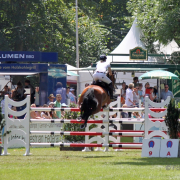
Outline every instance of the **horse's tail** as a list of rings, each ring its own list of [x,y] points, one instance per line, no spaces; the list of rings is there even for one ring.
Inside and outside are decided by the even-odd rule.
[[[97,107],[97,99],[96,99],[94,94],[94,90],[93,88],[89,88],[84,95],[83,103],[82,103],[81,107],[81,111],[82,119],[86,120],[85,121],[84,125],[86,126],[87,121],[90,115],[91,116],[93,112],[94,111],[95,111]]]

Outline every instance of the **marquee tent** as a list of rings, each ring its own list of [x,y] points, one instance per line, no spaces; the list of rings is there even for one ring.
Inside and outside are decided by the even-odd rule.
[[[112,58],[112,54],[129,54],[130,49],[134,49],[136,47],[140,47],[146,49],[144,44],[141,40],[142,33],[140,28],[137,25],[137,18],[136,18],[133,23],[131,28],[128,33],[123,40],[110,54],[107,58],[107,61],[112,62],[142,62],[142,60],[131,60],[130,61],[129,56],[113,56]],[[152,57],[148,57],[148,61],[151,62],[156,62],[157,60],[157,58],[150,56]]]

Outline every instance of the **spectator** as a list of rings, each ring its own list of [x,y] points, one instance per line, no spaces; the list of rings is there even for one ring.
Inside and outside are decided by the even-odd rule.
[[[50,115],[52,119],[57,119],[58,118],[56,112],[57,111],[52,110],[51,112],[50,110]],[[54,108],[54,102],[50,102],[49,104],[49,108]]]
[[[14,95],[13,96],[16,101],[20,101],[24,99],[24,89],[21,82],[19,81],[17,84],[17,86],[14,92]]]
[[[17,119],[17,116],[9,115],[9,118]],[[13,107],[12,105],[11,110],[16,111],[17,111],[16,107],[14,105]]]
[[[126,99],[125,104],[129,107],[135,105],[135,103],[133,101],[133,93],[132,88],[133,90],[134,84],[132,83],[130,83],[127,90],[126,91]]]
[[[5,118],[5,95],[4,97],[4,98],[1,102],[1,113],[3,116],[3,118]],[[10,110],[12,106],[9,104],[8,103],[8,107]],[[8,95],[9,98],[9,94],[4,94],[7,95]]]
[[[66,88],[63,88],[63,86],[61,82],[57,82],[56,87],[55,95],[60,94],[62,99],[61,98],[61,103],[66,103]]]
[[[86,83],[85,86],[85,88],[89,86],[89,83]]]
[[[40,115],[39,116],[39,112],[33,111],[31,111],[30,114],[30,118],[33,119],[42,119]],[[31,107],[36,107],[36,105],[34,104],[32,104]]]
[[[149,95],[150,100],[154,102],[156,99],[156,97],[154,93],[154,89],[155,88],[151,87],[150,86],[151,92]]]
[[[42,111],[41,114],[41,118],[46,119],[51,119],[50,113],[46,111]],[[45,108],[49,106],[46,104],[43,105],[44,109]]]
[[[12,89],[11,92],[11,99],[15,100],[15,89]]]
[[[137,87],[138,85],[138,77],[134,77],[133,80],[134,87]]]
[[[62,98],[60,94],[56,94],[56,100],[54,104],[54,107],[58,107],[61,108],[61,100]],[[61,117],[61,111],[57,111],[56,113],[58,118],[60,119]]]
[[[148,81],[145,85],[145,96],[148,96],[149,98],[149,94],[147,93],[147,89],[151,88],[150,87],[150,85]]]
[[[65,111],[62,111],[61,113],[61,117],[64,118],[65,114]],[[64,103],[62,103],[61,107],[62,105],[62,108],[67,108],[67,105]]]
[[[132,106],[136,104],[133,102],[133,93],[132,88],[133,90],[134,84],[132,83],[130,83],[127,90],[126,91],[126,99],[125,103],[128,107],[132,107]],[[131,118],[131,112],[128,112],[128,117]]]
[[[34,96],[35,100],[36,107],[39,107],[39,87],[35,87],[35,98]]]
[[[10,88],[6,85],[5,85],[3,89],[5,90],[1,91],[1,95],[4,96],[6,94],[11,94]]]
[[[137,107],[139,104],[139,100],[138,87],[137,87],[133,89],[133,101]]]
[[[139,112],[133,112],[132,115],[133,113],[133,118],[141,118],[141,114],[140,116]]]
[[[71,88],[69,94],[70,99],[70,103],[75,103],[76,105],[76,96],[74,94],[74,90],[75,89]]]
[[[50,100],[46,103],[49,104],[50,102],[54,102],[54,100],[55,98],[53,94],[50,94],[48,98]]]
[[[124,102],[126,98],[126,83],[124,82],[122,83],[121,96],[121,103],[124,104],[126,102]]]
[[[156,97],[155,102],[158,102],[158,93],[157,86],[154,86],[154,93]]]
[[[122,113],[121,111],[121,118],[128,118],[128,113],[123,111]],[[122,108],[127,108],[127,105],[125,104],[123,104]]]
[[[31,104],[33,104],[35,100],[34,98],[35,94],[35,88],[30,84],[30,80],[26,79],[25,82],[25,88],[30,88],[31,98]]]
[[[144,102],[144,96],[145,94],[143,90],[142,89],[143,86],[142,83],[139,83],[138,87],[138,91],[139,97],[141,100],[142,105]]]
[[[173,94],[170,90],[169,92],[169,87],[166,83],[165,85],[165,89],[161,91],[161,99],[163,99],[165,101],[169,95],[171,98],[174,98]]]

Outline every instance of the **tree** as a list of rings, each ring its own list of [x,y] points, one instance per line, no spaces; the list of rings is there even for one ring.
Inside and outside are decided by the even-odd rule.
[[[178,139],[178,133],[180,130],[179,117],[179,113],[178,108],[175,107],[175,102],[173,98],[168,105],[167,111],[167,115],[165,117],[165,122],[168,128],[168,132],[172,140],[173,139]]]
[[[147,47],[152,48],[152,43],[158,40],[161,44],[166,44],[174,39],[177,43],[179,46],[180,44],[180,34],[179,36],[180,28],[180,16],[179,12],[180,4],[179,0],[148,0],[144,1],[140,0],[129,0],[127,4],[127,8],[130,13],[132,13],[133,17],[132,15],[133,20],[136,16],[138,20],[138,24],[141,28],[144,36],[143,39]]]
[[[76,65],[76,37],[75,0],[33,0],[0,0],[1,5],[0,10],[0,51],[35,51],[58,52],[59,63],[63,64],[67,63],[72,65]],[[120,1],[108,0],[93,0],[89,1],[85,0],[79,0],[78,16],[79,38],[80,67],[88,66],[92,63],[97,61],[101,53],[107,54],[116,47],[123,38],[125,34],[120,33],[127,30],[124,25],[124,16],[128,14],[126,7],[127,0]]]

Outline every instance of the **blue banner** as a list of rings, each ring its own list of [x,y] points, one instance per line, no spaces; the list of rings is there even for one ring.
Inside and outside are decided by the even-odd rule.
[[[41,73],[42,72],[46,72],[47,74],[48,64],[0,64],[0,72],[7,72],[5,73],[12,72],[10,73],[17,72],[37,72]]]
[[[13,62],[58,62],[58,54],[54,52],[38,52],[22,51],[0,51],[0,62],[5,62],[3,61],[10,62],[8,61]]]

